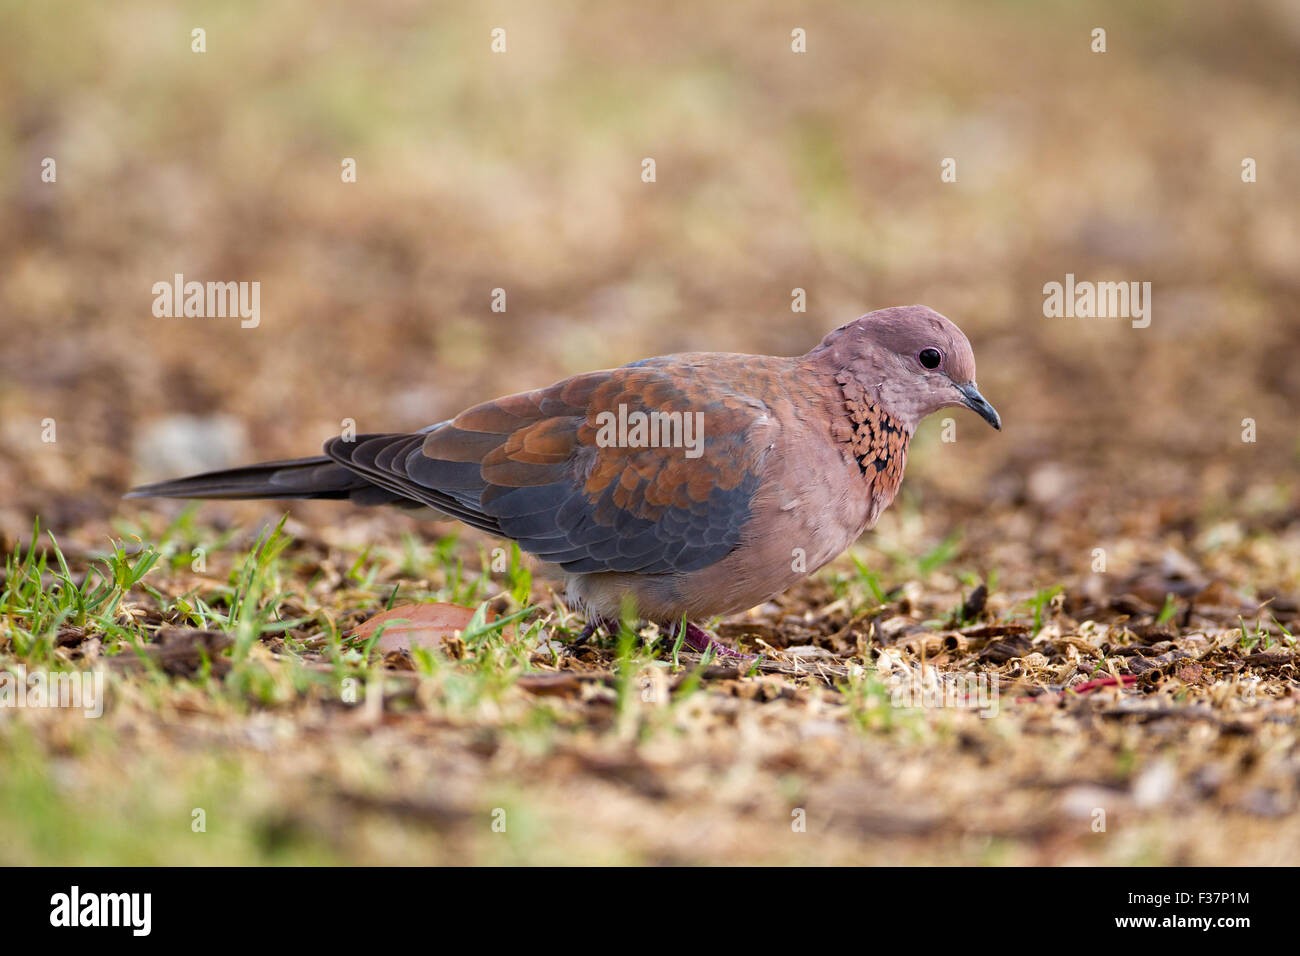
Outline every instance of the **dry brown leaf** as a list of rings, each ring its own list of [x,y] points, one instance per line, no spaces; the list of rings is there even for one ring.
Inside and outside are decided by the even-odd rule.
[[[433,603],[399,605],[374,615],[351,632],[350,637],[368,639],[383,625],[383,630],[376,645],[381,654],[404,650],[414,646],[431,649],[440,647],[459,636],[469,625],[477,609],[446,603]],[[505,642],[513,642],[515,638],[514,628],[508,625],[503,632]],[[489,609],[486,616],[489,623],[497,616]]]

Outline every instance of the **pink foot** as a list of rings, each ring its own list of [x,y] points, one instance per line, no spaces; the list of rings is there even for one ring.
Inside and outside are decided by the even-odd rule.
[[[704,654],[711,649],[715,657],[737,660],[751,661],[756,659],[755,655],[741,653],[723,644],[707,631],[687,621],[682,642],[698,653]],[[678,625],[674,623],[666,628],[669,633],[675,639],[678,632]]]

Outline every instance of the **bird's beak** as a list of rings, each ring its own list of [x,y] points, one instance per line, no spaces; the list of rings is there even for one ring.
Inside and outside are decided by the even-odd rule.
[[[955,386],[964,396],[964,405],[974,411],[997,430],[1001,430],[1001,422],[999,414],[994,408],[982,395],[974,382],[964,384],[956,384]]]

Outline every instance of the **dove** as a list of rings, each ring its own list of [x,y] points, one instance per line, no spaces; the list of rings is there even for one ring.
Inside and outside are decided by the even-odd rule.
[[[127,497],[234,499],[341,499],[361,505],[394,505],[454,520],[508,540],[565,575],[565,602],[587,618],[585,637],[620,620],[626,610],[663,626],[695,650],[738,656],[695,623],[762,604],[833,560],[873,526],[900,489],[910,439],[921,419],[943,408],[965,406],[1000,431],[1002,419],[977,388],[972,347],[955,323],[926,306],[917,305],[872,311],[830,332],[814,349],[795,357],[699,352],[668,355],[570,377],[550,386],[487,401],[419,431],[331,438],[318,456],[248,465],[137,487]]]

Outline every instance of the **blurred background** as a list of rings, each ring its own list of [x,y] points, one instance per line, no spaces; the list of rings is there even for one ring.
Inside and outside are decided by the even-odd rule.
[[[920,301],[952,317],[974,341],[981,387],[1006,421],[1001,435],[957,411],[957,442],[941,442],[939,416],[920,429],[895,523],[914,515],[931,538],[958,526],[984,536],[987,561],[1080,568],[1092,543],[1127,536],[1201,548],[1264,530],[1289,546],[1243,584],[1257,590],[1294,585],[1300,573],[1297,491],[1300,306],[1300,4],[1276,0],[1217,3],[753,3],[710,9],[697,4],[333,2],[2,2],[0,28],[0,534],[28,535],[34,514],[57,533],[102,534],[132,483],[249,460],[310,455],[350,417],[361,432],[419,428],[489,397],[540,386],[570,374],[682,349],[803,353],[829,329],[871,309]],[[1152,283],[1152,325],[1138,330],[1122,319],[1045,318],[1042,286],[1065,277]],[[244,330],[237,319],[154,317],[152,285],[179,272],[188,280],[260,282],[261,325]],[[294,509],[309,522],[341,520],[338,505]],[[941,183],[941,161],[956,159],[957,182]],[[806,30],[807,53],[791,52],[792,29]],[[1257,161],[1258,182],[1242,183],[1243,158]],[[807,312],[791,311],[792,289],[806,289]],[[57,161],[57,183],[41,182],[44,158]],[[506,30],[506,53],[491,52],[492,29]],[[206,53],[191,52],[193,28],[206,30]],[[506,312],[491,311],[494,288],[507,290]],[[643,158],[656,160],[656,182],[641,181]],[[1106,53],[1091,51],[1095,27],[1106,29]],[[356,183],[340,179],[346,157],[356,159]],[[1242,442],[1244,418],[1256,421],[1258,441]]]

